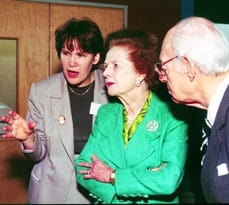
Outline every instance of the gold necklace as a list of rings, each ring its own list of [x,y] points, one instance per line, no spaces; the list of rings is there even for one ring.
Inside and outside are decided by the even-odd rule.
[[[81,93],[77,93],[74,89],[69,86],[68,86],[70,91],[74,94],[80,96],[82,96],[89,92],[89,91],[93,84],[93,81],[85,91]]]

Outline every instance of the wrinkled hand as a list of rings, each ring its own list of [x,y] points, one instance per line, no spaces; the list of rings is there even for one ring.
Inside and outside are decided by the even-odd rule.
[[[28,139],[29,137],[33,132],[33,128],[35,127],[36,123],[34,122],[28,122],[18,114],[15,112],[11,110],[8,111],[9,116],[1,116],[1,120],[4,122],[8,123],[9,124],[3,127],[3,131],[6,131],[7,133],[2,135],[2,138],[8,138],[13,137],[11,138],[16,138],[23,141]]]
[[[78,163],[78,166],[80,166],[88,168],[89,169],[83,170],[79,170],[78,173],[80,174],[84,174],[84,178],[87,179],[94,179],[98,181],[103,182],[110,183],[110,175],[113,171],[114,170],[100,160],[98,159],[96,155],[92,155],[91,160],[92,158],[92,163],[84,162],[82,162]]]

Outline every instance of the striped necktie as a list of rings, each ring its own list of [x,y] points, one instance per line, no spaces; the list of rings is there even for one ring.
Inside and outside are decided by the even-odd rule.
[[[207,118],[205,118],[204,123],[202,129],[202,144],[200,148],[201,152],[201,165],[202,167],[206,151],[208,144],[208,139],[210,135],[211,131],[211,125],[209,121],[208,122]]]

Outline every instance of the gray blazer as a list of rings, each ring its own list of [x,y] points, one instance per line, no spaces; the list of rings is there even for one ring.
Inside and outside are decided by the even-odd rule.
[[[75,172],[74,163],[73,127],[70,104],[69,95],[67,88],[67,83],[62,72],[61,72],[39,82],[32,84],[29,97],[27,119],[29,121],[35,121],[37,124],[35,128],[35,147],[34,151],[23,149],[22,143],[21,146],[22,150],[28,158],[31,158],[35,163],[31,172],[28,194],[28,203],[36,204],[47,203],[57,204],[58,203],[66,204],[73,203],[78,203]],[[108,99],[105,89],[104,79],[100,71],[96,69],[95,76],[94,103],[102,104],[107,103]]]

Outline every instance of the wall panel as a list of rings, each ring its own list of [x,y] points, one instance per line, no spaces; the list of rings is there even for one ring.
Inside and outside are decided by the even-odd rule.
[[[18,60],[17,69],[17,110],[21,115],[25,116],[27,108],[27,99],[29,91],[30,86],[32,82],[36,81],[48,76],[49,56],[49,24],[48,20],[49,16],[49,8],[47,4],[41,3],[35,3],[19,1],[10,0],[0,0],[0,37],[5,38],[11,37],[18,39],[18,47],[17,56]]]

